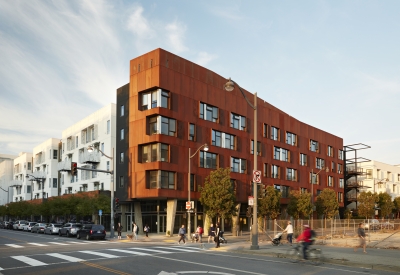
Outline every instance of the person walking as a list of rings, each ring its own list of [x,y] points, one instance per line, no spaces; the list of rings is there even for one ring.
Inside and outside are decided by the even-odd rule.
[[[308,226],[310,225],[303,225],[304,229],[304,230],[301,234],[297,239],[298,242],[302,242],[302,246],[303,258],[305,260],[307,260],[307,255],[306,251],[311,244],[312,243],[311,239],[312,235],[311,232],[311,228]]]
[[[118,223],[117,229],[118,235],[118,239],[122,239],[121,234],[121,233],[123,226],[122,227],[121,223]]]
[[[196,230],[196,234],[198,235],[198,239],[201,244],[202,242],[203,228],[200,226],[198,226]]]
[[[138,240],[138,238],[139,228],[135,222],[134,221],[132,229],[133,235],[134,240]]]
[[[215,229],[212,223],[211,225],[208,232],[208,243],[210,243],[210,240],[214,240],[215,234]]]
[[[144,228],[144,231],[147,238],[148,236],[148,234],[150,230],[150,228],[147,223]]]
[[[287,226],[283,232],[284,234],[286,231],[287,235],[287,240],[291,247],[292,245],[293,229],[293,227],[290,220],[289,222],[288,220],[287,225]]]
[[[358,232],[359,242],[359,246],[356,246],[354,249],[355,253],[356,252],[358,247],[362,247],[364,253],[368,253],[366,251],[366,236],[364,228],[363,223],[359,223]]]
[[[220,242],[219,238],[220,232],[221,232],[219,223],[216,224],[215,234],[216,248],[219,248],[220,246]]]
[[[179,233],[180,239],[179,238],[178,243],[179,245],[181,241],[185,242],[183,243],[186,244],[185,238],[186,230],[184,225],[182,225],[182,226],[179,230],[178,235]]]

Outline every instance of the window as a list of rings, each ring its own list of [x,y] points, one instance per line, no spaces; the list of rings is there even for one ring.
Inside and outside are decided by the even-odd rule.
[[[342,192],[338,192],[338,202],[343,202],[343,193]]]
[[[101,143],[101,151],[105,152],[104,151],[104,143]]]
[[[53,150],[53,159],[57,159],[58,157],[58,150]]]
[[[324,159],[318,158],[316,158],[316,168],[319,169],[323,169],[325,167],[325,163]]]
[[[124,152],[121,152],[120,155],[120,163],[124,163]]]
[[[161,170],[157,170],[155,171],[150,171],[149,174],[149,188],[152,189],[175,189],[175,172],[165,171]]]
[[[57,186],[57,178],[53,178],[53,188],[57,188],[58,184]]]
[[[257,142],[257,155],[260,156],[261,156],[261,142]],[[254,154],[254,140],[251,140],[250,143],[250,153],[253,154]]]
[[[120,176],[119,179],[119,187],[122,188],[124,187],[124,176]]]
[[[107,134],[110,134],[110,128],[111,124],[110,126],[110,120],[108,120],[107,123]]]
[[[328,176],[328,185],[329,187],[333,187],[334,185],[334,178],[332,176]]]
[[[192,141],[196,141],[196,129],[195,124],[191,124],[190,122],[189,127],[189,134],[188,139]]]
[[[231,157],[231,171],[233,172],[246,174],[247,166],[247,161],[244,159],[242,159]]]
[[[372,179],[373,177],[373,170],[371,169],[366,169],[366,175],[367,179]]]
[[[231,127],[240,130],[245,131],[246,129],[246,117],[232,113],[231,114]]]
[[[313,173],[310,172],[310,183],[313,184],[319,184],[319,174]]]
[[[333,162],[331,162],[331,171],[334,172],[335,172],[335,163]]]
[[[200,167],[207,168],[216,169],[218,168],[217,161],[217,154],[212,153],[203,151],[200,151]]]
[[[275,147],[274,145],[274,159],[283,161],[288,162],[289,162],[289,155],[291,153],[287,150],[283,148]]]
[[[340,150],[339,148],[338,153],[338,158],[341,160],[343,160],[343,150]]]
[[[397,174],[397,182],[400,182],[400,174]],[[29,163],[28,163],[29,164]],[[29,165],[28,165],[29,166]]]
[[[124,115],[124,105],[121,105],[120,108],[120,116],[123,117]]]
[[[124,140],[124,129],[121,129],[120,134],[120,139],[123,140]]]
[[[79,139],[77,135],[75,138],[75,144],[76,144],[75,148],[78,148],[78,141]]]
[[[28,162],[28,166],[27,170],[31,170],[31,162]]]
[[[300,191],[302,194],[307,193],[307,188],[300,188]]]
[[[344,188],[344,179],[340,178],[339,181],[339,186],[340,188]]]
[[[214,122],[218,122],[219,116],[219,112],[218,108],[201,102],[200,105],[200,118],[202,118],[202,119]]]
[[[150,162],[163,161],[168,162],[169,160],[169,145],[167,144],[159,143],[155,143],[153,144],[143,145],[141,146],[142,158],[142,163]]]
[[[280,197],[284,198],[288,198],[289,196],[290,191],[290,187],[288,186],[281,186],[281,192],[282,196]]]
[[[310,141],[310,150],[314,152],[319,152],[319,145],[317,141],[311,140]]]
[[[269,125],[264,123],[263,126],[263,137],[266,137],[266,139],[269,135]]]
[[[31,186],[27,186],[27,193],[31,193]]]
[[[110,169],[110,161],[107,161],[106,168],[107,171],[111,170]]]
[[[316,193],[318,197],[320,195],[322,191],[317,189]]]
[[[286,132],[286,143],[290,145],[295,146],[297,145],[297,135],[290,132]]]
[[[142,111],[147,110],[158,107],[167,108],[169,108],[169,92],[165,91],[161,89],[158,89],[153,91],[141,93],[141,109]]]
[[[331,157],[333,157],[333,152],[334,154],[333,147],[328,145],[327,151],[327,155]]]
[[[150,117],[149,119],[150,131],[150,135],[157,134],[162,134],[172,136],[176,136],[176,120],[160,116],[156,116],[154,117]]]
[[[392,173],[388,171],[387,172],[387,177],[386,178],[390,181],[392,181]]]
[[[342,164],[337,164],[338,172],[340,174],[342,174],[342,170],[343,172],[342,168]]]
[[[297,181],[297,170],[291,168],[287,168],[286,171],[286,180],[293,181]]]
[[[272,165],[271,168],[271,178],[275,178],[279,179],[280,177],[280,167],[276,165]]]
[[[263,165],[263,175],[264,177],[268,177],[269,176],[268,169],[268,165],[269,164],[265,163]]]
[[[272,125],[271,130],[271,139],[274,140],[275,140],[279,141],[280,139],[279,128],[273,127]]]
[[[214,130],[212,130],[212,145],[219,147],[225,148],[233,150],[235,149],[235,137],[236,136],[225,133]]]

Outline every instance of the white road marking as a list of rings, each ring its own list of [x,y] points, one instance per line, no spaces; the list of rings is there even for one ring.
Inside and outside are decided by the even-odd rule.
[[[48,246],[46,244],[38,243],[27,243],[29,244],[37,246]]]
[[[154,247],[156,248],[167,249],[179,251],[184,252],[195,252],[197,251],[182,248],[166,247]]]
[[[69,245],[69,244],[57,242],[47,242],[49,243],[59,245]]]
[[[66,243],[77,244],[86,244],[83,242],[79,242],[69,241]]]
[[[71,262],[76,262],[85,261],[85,260],[74,257],[61,254],[57,253],[47,253],[49,254],[45,254],[47,255],[58,258]]]
[[[11,258],[13,258],[19,261],[21,261],[31,266],[42,266],[47,265],[47,264],[37,260],[24,256],[11,256]]]
[[[9,246],[15,248],[22,248],[24,247],[19,245],[13,244],[6,244],[4,245]]]
[[[106,258],[119,258],[119,256],[109,254],[93,251],[78,251],[81,253],[85,253],[87,254],[100,256]]]
[[[145,253],[140,252],[132,251],[117,249],[109,249],[107,250],[114,251],[123,253],[132,254],[144,256],[151,256],[151,254]]]
[[[174,252],[166,251],[158,250],[154,249],[142,248],[138,248],[134,247],[136,248],[130,248],[128,249],[140,250],[152,252],[162,253],[165,254],[169,254]]]

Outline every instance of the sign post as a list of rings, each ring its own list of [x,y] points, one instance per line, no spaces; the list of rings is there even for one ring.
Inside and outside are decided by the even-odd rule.
[[[101,225],[101,222],[102,210],[99,210],[100,223]]]

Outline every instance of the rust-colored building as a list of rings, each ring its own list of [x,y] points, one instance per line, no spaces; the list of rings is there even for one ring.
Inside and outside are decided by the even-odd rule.
[[[212,169],[220,167],[231,167],[231,176],[241,208],[239,220],[241,229],[247,229],[248,221],[245,215],[248,198],[251,194],[251,186],[253,166],[253,110],[247,103],[237,87],[231,93],[223,89],[227,79],[209,70],[162,49],[156,49],[130,61],[130,83],[117,90],[117,128],[116,195],[124,203],[122,209],[122,222],[126,224],[128,229],[133,218],[142,229],[144,224],[149,224],[153,232],[176,232],[181,224],[186,224],[186,216],[185,203],[188,198],[188,165],[191,165],[191,199],[195,201],[195,215],[192,215],[192,225],[203,224],[202,208],[198,200],[200,195],[198,188]],[[333,188],[337,194],[339,202],[343,206],[343,139],[299,121],[259,98],[257,103],[258,135],[258,170],[262,171],[262,180],[265,185],[273,185],[282,192],[282,215],[286,215],[285,209],[289,190],[311,190],[311,172],[318,173],[324,166],[330,168],[327,173],[324,169],[317,177],[317,183],[314,187],[314,198],[323,188]],[[208,153],[201,150],[189,161],[189,147],[193,153],[206,142],[209,147]],[[251,103],[254,95],[245,91]],[[226,221],[225,228],[230,227],[230,221]]]

